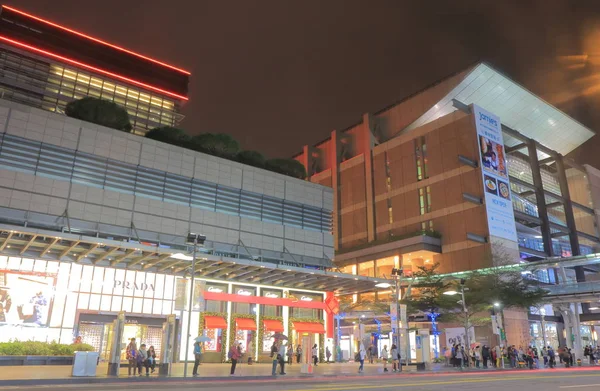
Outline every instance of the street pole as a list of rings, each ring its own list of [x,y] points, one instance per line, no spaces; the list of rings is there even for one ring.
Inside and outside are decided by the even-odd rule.
[[[399,304],[401,292],[400,294],[401,280],[401,274],[398,274],[395,279],[396,285],[396,295],[395,299],[396,309],[396,335],[397,335],[396,339],[398,344],[397,351],[401,351],[401,344],[400,340],[401,336],[400,329],[400,302]],[[402,369],[401,359],[399,360],[400,372]]]
[[[462,303],[464,312],[465,320],[465,340],[467,347],[466,345],[467,350],[466,351],[467,355],[469,355],[470,346],[469,329],[469,320],[468,311],[465,300],[464,289],[464,284],[461,284],[461,291]],[[467,363],[468,363],[468,358],[466,359]]]
[[[194,281],[196,261],[196,252],[198,240],[198,235],[194,234],[193,250],[191,275],[190,282],[191,280],[190,293],[188,307],[187,333],[185,352],[184,371],[184,377],[187,377],[188,361],[189,345],[189,341],[191,336],[190,332],[191,324],[191,320],[193,307],[194,289]]]

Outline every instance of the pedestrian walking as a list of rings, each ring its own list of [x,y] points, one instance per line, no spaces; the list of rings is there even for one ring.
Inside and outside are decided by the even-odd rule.
[[[361,373],[364,371],[364,362],[367,355],[367,353],[365,349],[363,344],[361,342],[359,349],[359,353],[358,351],[357,357],[359,360],[360,364],[358,372]]]
[[[231,361],[231,365],[230,374],[232,377],[235,373],[236,368],[238,361],[241,357],[240,346],[236,346],[235,343],[230,349],[228,353],[228,357]]]
[[[478,368],[480,368],[480,363],[482,356],[481,350],[480,346],[476,346],[473,353],[475,363],[475,367]]]
[[[318,366],[318,349],[317,344],[314,344],[313,348],[312,349],[312,354],[313,364],[315,367]]]
[[[450,362],[452,357],[452,349],[448,349],[447,347],[444,347],[444,354],[443,352],[445,359],[445,366],[448,367],[450,366]]]
[[[368,352],[369,356],[369,363],[372,364],[374,363],[374,358],[376,355],[376,349],[374,345],[371,345],[369,348]]]
[[[326,353],[325,351],[326,357],[326,362],[328,363],[330,362],[330,358],[332,354],[328,346],[326,348]]]
[[[202,354],[202,350],[200,342],[195,342],[194,347],[194,358],[195,358],[193,370],[192,375],[194,376],[198,376],[198,367],[201,363]]]
[[[381,352],[381,358],[383,362],[383,366],[384,372],[388,372],[387,366],[389,357],[389,353],[386,345],[385,344]]]
[[[301,363],[302,353],[303,355],[303,350],[300,344],[297,347],[296,351],[297,363],[299,364]]]
[[[463,369],[464,365],[465,359],[466,354],[464,349],[462,346],[458,346],[456,351],[456,355],[457,365],[459,364],[461,369]]]
[[[550,346],[547,347],[548,357],[548,365],[551,369],[555,367],[555,358],[556,360],[554,349]]]
[[[132,377],[132,369],[134,377],[136,375],[137,365],[137,358],[138,351],[137,347],[136,340],[135,338],[131,338],[130,342],[127,347],[126,350],[126,357],[128,361],[128,375]]]

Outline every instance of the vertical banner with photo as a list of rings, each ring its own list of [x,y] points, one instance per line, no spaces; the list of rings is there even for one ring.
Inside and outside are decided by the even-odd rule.
[[[37,327],[47,327],[51,312],[52,303],[56,279],[56,275],[41,273],[36,273],[16,272],[4,270],[0,270],[0,327],[7,325],[15,325]]]
[[[517,242],[517,236],[511,197],[511,193],[500,119],[496,116],[478,106],[473,105],[480,154],[489,231],[489,235]]]

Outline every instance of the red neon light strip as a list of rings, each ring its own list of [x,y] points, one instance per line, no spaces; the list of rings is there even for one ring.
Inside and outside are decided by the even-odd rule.
[[[260,304],[264,305],[285,306],[298,308],[321,309],[326,311],[330,311],[323,302],[312,302],[294,301],[290,299],[282,298],[271,298],[256,296],[246,296],[234,294],[211,292],[204,292],[204,298],[208,300],[222,301],[224,302],[228,301],[241,303]]]
[[[71,33],[91,40],[98,43],[102,44],[138,57],[172,69],[191,76],[190,72],[173,66],[148,57],[142,55],[112,44],[71,29],[40,18],[8,6],[4,5],[2,7],[14,12],[18,13],[22,15],[47,24],[52,26],[66,31]]]
[[[65,62],[100,73],[140,86],[144,88],[158,92],[187,101],[187,97],[152,86],[126,77],[89,65],[52,53],[47,51],[0,35],[0,40],[2,40],[17,46],[58,59]]]

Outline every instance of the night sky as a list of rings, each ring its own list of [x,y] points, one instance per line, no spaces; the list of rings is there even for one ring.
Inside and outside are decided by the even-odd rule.
[[[190,98],[184,109],[186,118],[181,127],[190,133],[219,132],[232,134],[246,149],[255,149],[270,157],[288,157],[300,151],[303,145],[315,143],[327,137],[332,129],[342,129],[360,120],[363,113],[375,111],[479,60],[484,60],[592,129],[600,129],[600,1],[524,1],[514,1],[306,0],[111,0],[93,1],[71,0],[6,0],[7,4],[191,71]],[[600,156],[594,146],[577,157],[600,167]]]

